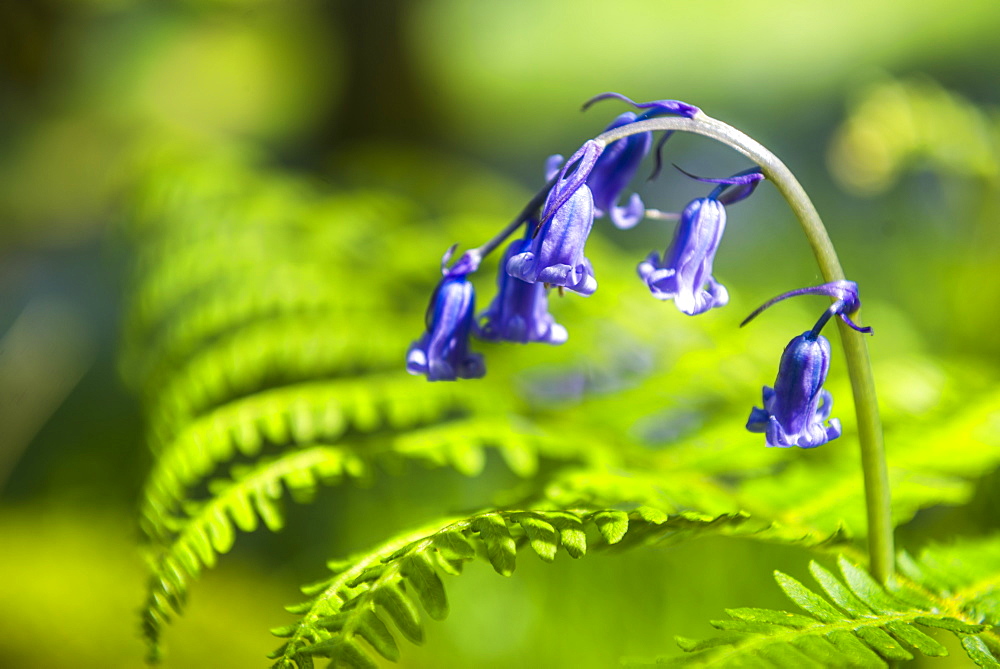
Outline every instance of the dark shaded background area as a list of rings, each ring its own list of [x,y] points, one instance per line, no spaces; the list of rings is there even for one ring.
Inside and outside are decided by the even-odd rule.
[[[427,1],[212,0],[148,3],[131,0],[5,0],[0,3],[0,462],[0,574],[0,666],[136,666],[142,653],[134,613],[142,597],[143,573],[132,515],[149,462],[137,403],[117,379],[116,356],[130,248],[117,232],[134,179],[133,156],[154,136],[212,145],[235,139],[261,146],[276,167],[313,175],[334,190],[366,185],[359,157],[380,149],[450,160],[502,176],[529,192],[540,181],[542,161],[552,152],[569,153],[619,111],[609,103],[580,115],[579,104],[596,93],[615,89],[638,100],[678,97],[755,135],[796,170],[828,222],[849,274],[861,283],[870,314],[902,315],[904,336],[933,363],[947,356],[974,358],[995,369],[1000,281],[997,277],[998,135],[1000,5],[990,1],[913,3],[852,0],[820,6],[784,0],[748,6],[744,3],[514,1],[503,3]],[[232,650],[232,667],[256,662],[272,645],[266,631],[309,569],[327,557],[327,545],[292,551],[269,536],[242,539],[224,570],[206,575],[197,603],[171,634],[174,666],[195,666],[213,646]],[[765,190],[730,231],[717,263],[745,302],[815,280],[808,252],[774,193]],[[472,574],[455,594],[454,611],[489,588],[495,617],[445,622],[454,630],[403,666],[436,666],[437,656],[511,662],[507,649],[477,650],[468,640],[516,615],[511,612],[550,610],[531,589],[503,591],[485,571]],[[669,160],[699,174],[727,175],[745,166],[739,158],[693,137],[671,139]],[[662,617],[647,626],[668,638],[682,614],[666,614],[667,600],[696,597],[676,582],[669,594],[649,594],[638,581],[614,596]],[[635,573],[693,563],[723,565],[719,546],[708,542],[672,553],[631,556]],[[989,515],[996,503],[985,484],[971,510],[929,512],[923,529],[949,527]],[[640,190],[653,205],[682,201],[701,192],[672,173]],[[600,563],[553,576],[543,567],[526,567],[526,581],[556,578],[582,590],[605,573]],[[726,547],[723,551],[761,575],[798,555]],[[379,495],[407,495],[399,481],[370,490],[332,493],[327,502],[352,503],[358,514]],[[663,229],[645,228],[611,239],[638,254],[662,245]],[[585,594],[558,614],[576,621]],[[382,184],[408,192],[406,180],[393,173]],[[598,632],[578,619],[580,644]],[[56,617],[62,638],[47,644]],[[892,346],[892,329],[872,350]]]

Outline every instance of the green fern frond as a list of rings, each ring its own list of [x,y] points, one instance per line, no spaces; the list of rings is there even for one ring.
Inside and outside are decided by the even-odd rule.
[[[127,336],[125,364],[135,368],[133,372],[142,384],[145,394],[152,394],[175,362],[185,360],[214,339],[252,323],[286,314],[316,315],[327,314],[345,319],[372,308],[374,302],[369,299],[354,299],[342,289],[344,278],[316,268],[300,267],[269,267],[264,271],[257,267],[255,278],[245,278],[235,273],[224,280],[207,286],[194,298],[172,313],[168,323],[152,332],[139,334],[132,333]]]
[[[141,248],[138,265],[141,269],[130,310],[133,327],[141,331],[150,330],[163,315],[171,313],[200,289],[213,284],[221,277],[243,276],[251,279],[261,267],[269,267],[282,257],[299,257],[307,264],[318,264],[315,252],[318,244],[325,251],[342,258],[355,246],[350,243],[360,237],[369,236],[372,225],[377,224],[380,231],[398,228],[401,222],[413,220],[415,216],[413,204],[389,193],[360,190],[317,198],[301,194],[301,188],[283,198],[275,207],[261,207],[256,201],[240,207],[241,198],[230,198],[221,205],[230,212],[221,221],[215,217],[213,234],[194,236],[183,226],[185,234],[178,236],[176,227],[164,229],[156,244]],[[168,206],[159,208],[159,216],[175,217],[174,208]],[[270,182],[264,181],[263,190],[271,190]],[[336,222],[335,235],[331,234],[331,221]],[[226,220],[239,224],[225,225]]]
[[[213,481],[210,485],[211,498],[198,505],[190,505],[183,516],[163,519],[176,534],[151,560],[152,571],[147,601],[143,614],[144,631],[155,656],[161,627],[170,620],[171,612],[180,612],[186,596],[189,581],[198,576],[204,567],[214,567],[218,554],[229,552],[234,542],[236,530],[250,532],[256,529],[260,519],[271,532],[282,528],[284,521],[279,505],[286,488],[296,501],[307,501],[321,482],[333,482],[345,476],[359,477],[365,474],[366,465],[345,449],[328,446],[312,446],[288,453],[274,459],[258,461],[253,467],[233,467],[232,479]]]
[[[394,373],[331,381],[297,384],[255,394],[223,406],[190,423],[160,453],[145,487],[141,512],[144,526],[151,536],[161,536],[171,513],[186,496],[187,489],[239,452],[248,457],[256,456],[265,443],[280,445],[336,440],[350,427],[367,433],[382,426],[402,428],[421,424],[468,406],[471,396],[455,384],[438,384],[429,387],[418,380]]]
[[[690,513],[672,516],[647,507],[628,513],[617,510],[548,510],[492,511],[461,519],[445,521],[383,545],[373,552],[329,565],[334,574],[330,579],[302,588],[309,600],[289,607],[288,611],[303,616],[295,623],[271,630],[277,636],[289,639],[271,655],[279,669],[311,667],[315,656],[330,657],[334,666],[374,668],[376,655],[391,660],[399,659],[399,647],[385,622],[391,621],[402,636],[416,644],[422,643],[424,632],[417,601],[429,617],[439,621],[447,615],[448,605],[441,574],[460,575],[464,564],[477,558],[487,560],[498,574],[510,576],[515,569],[518,549],[526,544],[544,561],[551,562],[561,550],[575,559],[586,554],[589,545],[605,546],[658,539],[679,541],[695,534],[733,530],[748,520],[744,515],[704,516]]]
[[[184,425],[207,409],[271,384],[337,377],[398,368],[401,350],[405,349],[399,338],[379,328],[371,328],[371,335],[364,340],[345,338],[337,334],[346,316],[296,314],[264,321],[243,327],[232,335],[223,337],[158,378],[151,377],[150,384],[159,390],[149,399],[151,431],[160,443],[153,444],[154,448],[175,435],[178,425]]]
[[[677,660],[684,665],[704,667],[781,667],[785,666],[848,667],[884,667],[889,662],[911,660],[917,652],[931,657],[948,655],[947,648],[919,628],[947,630],[957,635],[970,657],[982,667],[1000,667],[1000,663],[990,649],[999,647],[976,611],[975,599],[969,592],[935,593],[922,588],[920,583],[906,583],[898,580],[884,588],[865,571],[841,556],[838,561],[841,574],[839,578],[815,562],[810,562],[810,571],[825,594],[818,594],[790,576],[775,571],[776,581],[785,593],[805,614],[750,608],[726,610],[731,619],[710,622],[724,634],[701,642],[678,637],[679,647],[692,654]],[[1000,598],[1000,580],[995,572],[998,542],[993,541],[988,561],[993,567],[989,597]],[[914,575],[925,576],[924,567],[911,559],[908,566]],[[967,573],[965,564],[960,566],[960,573]]]

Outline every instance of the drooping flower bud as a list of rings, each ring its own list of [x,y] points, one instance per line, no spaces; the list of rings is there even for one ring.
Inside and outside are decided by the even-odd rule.
[[[452,380],[459,378],[481,378],[485,373],[485,366],[481,354],[470,352],[469,339],[474,323],[475,298],[474,289],[464,272],[446,271],[446,272],[431,298],[426,317],[426,330],[420,339],[412,343],[407,354],[407,371],[413,375],[424,374],[429,381]],[[462,270],[469,263],[460,259],[458,264]],[[446,253],[445,260],[451,257]]]
[[[810,330],[793,339],[784,350],[774,387],[763,387],[763,409],[754,407],[751,412],[746,427],[751,432],[765,433],[767,446],[813,448],[841,436],[841,426],[838,418],[829,419],[832,406],[832,395],[822,387],[829,369],[830,345],[826,338]]]
[[[721,307],[728,303],[728,291],[712,277],[713,261],[725,228],[726,214],[724,206],[713,198],[701,198],[691,202],[682,213],[672,241],[662,259],[655,250],[638,267],[638,274],[646,283],[655,298],[662,300],[672,300],[680,311],[688,315],[697,315],[715,307]]]
[[[712,275],[714,259],[724,232],[727,218],[725,204],[734,203],[750,195],[763,176],[758,169],[754,168],[725,179],[695,179],[719,184],[708,197],[694,200],[682,212],[671,243],[662,258],[655,250],[637,268],[639,275],[648,286],[654,297],[661,300],[672,300],[683,314],[696,315],[728,303],[728,292]]]

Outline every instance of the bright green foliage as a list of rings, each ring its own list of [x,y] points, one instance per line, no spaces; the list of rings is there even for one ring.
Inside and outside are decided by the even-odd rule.
[[[298,622],[271,631],[289,640],[272,654],[277,668],[312,667],[312,656],[330,657],[333,666],[375,667],[375,654],[390,660],[399,659],[398,645],[385,623],[391,621],[403,637],[417,645],[424,639],[419,607],[433,620],[443,620],[449,609],[440,574],[460,575],[464,564],[477,558],[487,560],[498,574],[509,577],[515,570],[518,548],[528,545],[542,561],[552,562],[561,550],[573,558],[583,557],[590,548],[618,545],[628,538],[633,543],[652,540],[674,540],[700,533],[737,531],[747,518],[740,516],[705,517],[693,514],[670,516],[648,508],[627,513],[616,510],[537,510],[488,512],[423,529],[377,548],[373,552],[329,564],[334,575],[328,580],[302,588],[311,599],[287,608],[290,612],[302,615]]]
[[[1000,536],[984,540],[963,540],[947,546],[932,546],[921,551],[919,558],[915,559],[905,552],[901,552],[898,559],[899,568],[908,578],[948,598],[961,602],[963,610],[967,611],[974,617],[994,625],[1000,624]]]
[[[970,658],[982,667],[999,667],[1000,642],[989,629],[998,618],[983,614],[983,606],[994,606],[1000,598],[1000,544],[996,538],[983,542],[970,542],[949,548],[924,551],[919,561],[905,556],[900,560],[912,581],[900,578],[884,588],[865,571],[842,556],[838,559],[840,578],[813,561],[809,569],[824,594],[820,594],[784,573],[774,572],[780,589],[806,614],[747,608],[726,610],[732,619],[710,622],[724,634],[702,641],[677,638],[679,646],[692,655],[682,658],[684,665],[710,667],[852,666],[857,667],[885,667],[888,662],[911,660],[915,654],[938,656],[948,655],[946,647],[920,628],[944,629],[957,635]],[[941,586],[945,583],[964,584],[961,588],[949,589]]]
[[[733,318],[679,319],[636,287],[632,260],[593,236],[587,254],[601,268],[601,293],[590,300],[552,298],[554,314],[573,334],[562,347],[473,345],[486,353],[488,376],[470,383],[428,383],[403,372],[405,350],[419,332],[441,252],[454,240],[484,241],[509,214],[511,198],[495,183],[473,188],[476,211],[445,181],[416,195],[442,208],[432,215],[404,199],[377,190],[326,196],[304,180],[259,167],[251,156],[221,150],[210,157],[167,151],[146,168],[125,233],[137,251],[120,367],[144,404],[154,461],[140,501],[140,521],[149,543],[150,585],[142,620],[155,656],[164,624],[181,609],[193,579],[231,549],[239,533],[284,526],[283,497],[308,503],[319,485],[337,485],[409,471],[412,462],[489,478],[491,458],[500,458],[520,482],[497,495],[440,503],[484,512],[404,534],[385,529],[381,547],[338,564],[331,578],[308,590],[310,600],[294,609],[303,619],[279,632],[290,640],[278,653],[279,665],[309,667],[318,655],[355,667],[400,656],[399,636],[418,643],[424,636],[421,609],[434,620],[448,612],[441,575],[459,573],[464,563],[480,557],[502,575],[514,572],[518,550],[528,545],[545,563],[582,556],[595,545],[638,546],[720,533],[821,550],[851,550],[864,527],[857,455],[846,439],[808,453],[769,449],[743,429],[743,418],[774,374],[775,336],[766,327],[737,332]],[[930,368],[921,408],[908,411],[916,384],[903,381],[886,387],[893,505],[899,524],[930,505],[966,503],[978,478],[1000,465],[997,430],[987,429],[1000,402],[990,370],[955,362],[941,385]],[[756,612],[723,624],[728,634],[759,635],[769,650],[794,632],[794,659],[885,656],[889,637],[931,655],[937,650],[914,625],[932,625],[965,635],[974,613],[998,610],[989,593],[969,594],[969,606],[943,617],[910,600],[931,595],[914,590],[900,617],[850,570],[843,581],[816,571],[829,600],[785,579],[786,592],[812,607],[807,616]],[[921,557],[930,593],[978,586]],[[868,633],[839,631],[830,638],[802,633],[803,626],[833,624],[834,617],[875,618]],[[906,351],[884,361],[890,381],[918,368]],[[392,155],[393,167],[434,183],[426,164]],[[987,636],[966,635],[962,642],[972,658],[988,658]],[[960,433],[963,457],[940,461],[939,447]],[[493,267],[485,267],[477,283],[480,310],[489,298]],[[771,317],[799,329],[802,315],[791,305]],[[837,398],[849,395],[839,366],[828,383]],[[849,434],[850,412],[837,410]],[[376,531],[392,519],[374,517]]]

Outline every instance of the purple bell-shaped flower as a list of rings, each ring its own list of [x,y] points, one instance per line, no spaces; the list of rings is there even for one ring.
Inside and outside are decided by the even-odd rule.
[[[529,222],[527,236],[510,244],[501,263],[497,278],[498,292],[490,305],[480,316],[481,322],[476,333],[480,338],[491,341],[532,342],[543,342],[551,344],[562,344],[569,338],[566,329],[555,322],[553,317],[548,311],[548,290],[542,282],[528,283],[509,274],[505,269],[509,259],[530,247],[534,224]]]
[[[645,207],[638,193],[633,193],[625,206],[619,206],[618,202],[623,192],[633,178],[642,161],[649,152],[652,145],[652,132],[643,132],[613,142],[607,146],[596,163],[587,180],[587,184],[592,191],[597,217],[607,215],[615,226],[620,229],[630,229],[641,221],[645,213]],[[634,122],[638,116],[633,112],[625,112],[617,117],[605,130],[609,130]]]
[[[637,268],[638,274],[646,283],[655,298],[662,300],[672,300],[680,311],[688,315],[697,315],[715,307],[721,307],[728,303],[728,291],[712,277],[714,257],[725,229],[726,215],[724,206],[712,197],[693,200],[683,211],[672,242],[662,258],[654,251]]]
[[[427,329],[420,339],[412,343],[407,354],[407,371],[413,375],[424,374],[429,381],[452,380],[459,378],[481,378],[485,373],[485,366],[481,354],[470,352],[469,347],[469,338],[474,325],[475,298],[474,289],[464,272],[468,264],[464,255],[456,265],[460,272],[447,271],[433,294],[427,312],[426,321]]]
[[[662,257],[654,250],[637,268],[639,276],[648,286],[654,297],[661,300],[672,300],[680,311],[688,315],[696,315],[728,303],[729,297],[726,288],[715,280],[712,274],[714,259],[723,235],[726,223],[726,205],[747,197],[763,177],[756,169],[725,179],[702,180],[721,184],[707,197],[694,200],[682,212],[671,243]],[[730,193],[725,191],[735,186]]]
[[[529,283],[541,283],[564,287],[584,295],[591,295],[598,288],[590,262],[584,255],[584,247],[593,224],[594,216],[593,196],[586,181],[603,148],[598,142],[589,141],[563,165],[543,207],[540,226],[526,250],[512,256],[507,262],[506,270],[513,277]],[[576,168],[569,174],[570,167]]]
[[[774,387],[763,387],[763,409],[753,407],[746,426],[749,431],[765,433],[767,446],[813,448],[841,436],[841,426],[838,418],[829,419],[832,406],[832,395],[822,387],[829,369],[830,349],[829,340],[810,330],[794,338],[784,350]]]
[[[839,419],[829,419],[833,401],[830,393],[822,388],[829,368],[830,343],[819,333],[831,317],[839,317],[852,328],[862,333],[871,334],[872,328],[857,325],[849,316],[861,308],[857,285],[854,281],[840,280],[816,286],[790,291],[773,298],[757,309],[742,322],[743,326],[773,304],[792,296],[808,294],[824,295],[835,299],[834,303],[825,311],[811,330],[794,338],[784,350],[774,387],[763,387],[763,409],[753,407],[746,426],[749,431],[765,433],[767,446],[812,448],[837,438],[842,433]]]

